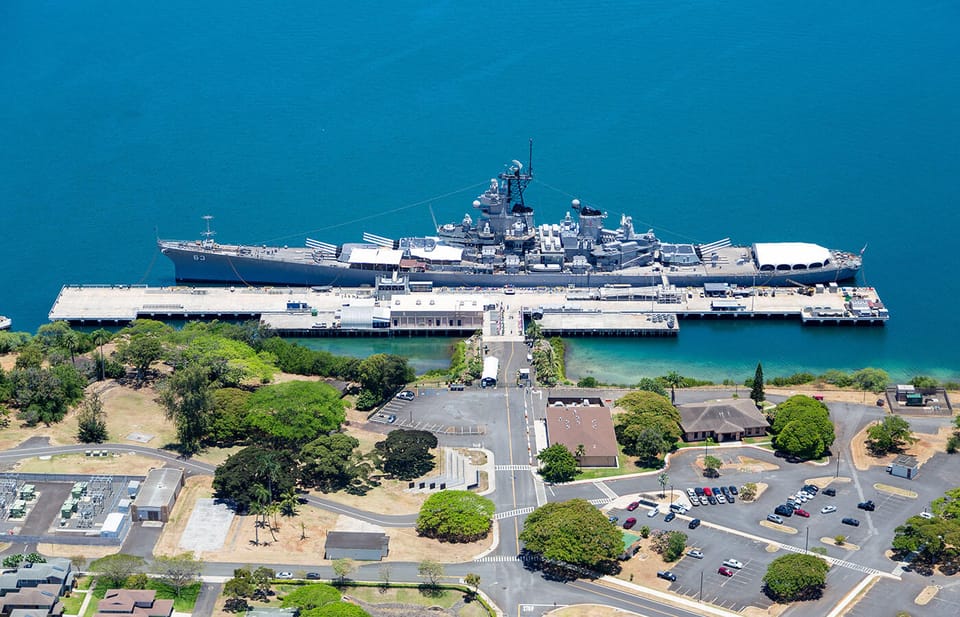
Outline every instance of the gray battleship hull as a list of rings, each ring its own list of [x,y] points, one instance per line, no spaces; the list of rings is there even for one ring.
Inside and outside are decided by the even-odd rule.
[[[850,281],[856,278],[858,267],[839,265],[801,271],[773,272],[748,271],[734,272],[712,272],[710,267],[682,268],[678,270],[642,268],[612,272],[594,272],[586,274],[567,272],[523,272],[515,274],[446,270],[412,271],[402,273],[412,281],[430,282],[439,287],[497,287],[508,285],[519,287],[554,287],[558,286],[595,287],[614,285],[648,286],[662,284],[665,279],[672,285],[700,287],[707,283],[725,283],[743,286],[788,286]],[[344,287],[374,286],[376,277],[390,273],[382,270],[359,269],[334,261],[319,263],[306,258],[297,260],[245,255],[224,251],[200,250],[190,243],[160,242],[162,251],[174,264],[177,281],[231,284],[308,286],[330,285]]]

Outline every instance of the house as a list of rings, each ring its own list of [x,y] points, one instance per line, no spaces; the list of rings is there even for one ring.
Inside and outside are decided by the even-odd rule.
[[[75,576],[72,570],[70,560],[65,558],[49,558],[46,563],[28,563],[23,565],[15,571],[0,575],[0,598],[24,588],[30,588],[42,585],[57,585],[57,596],[61,595],[72,588]]]
[[[117,615],[131,615],[137,617],[171,617],[173,610],[173,600],[156,600],[156,590],[111,589],[107,591],[103,599],[98,602],[95,617],[111,617]]]
[[[28,611],[33,615],[51,616],[58,617],[63,614],[63,604],[59,601],[61,586],[55,583],[47,584],[46,583],[9,592],[0,597],[0,615],[11,615],[15,611]]]
[[[378,561],[384,558],[388,553],[389,538],[385,533],[367,532],[329,531],[326,538],[324,558],[332,560],[344,558],[363,561]]]
[[[182,469],[166,468],[150,469],[146,478],[140,486],[139,491],[131,507],[131,518],[135,521],[159,521],[166,522],[169,518],[170,512],[184,483],[184,475]]]
[[[684,404],[677,407],[681,417],[681,426],[684,441],[699,441],[711,438],[716,442],[740,440],[745,437],[764,436],[770,425],[751,399],[732,399],[720,399],[697,403]]]
[[[581,467],[618,467],[618,447],[610,410],[599,397],[548,397],[546,411],[546,428],[548,445],[562,444],[572,453],[576,454],[579,446],[583,446],[583,455],[578,458]]]

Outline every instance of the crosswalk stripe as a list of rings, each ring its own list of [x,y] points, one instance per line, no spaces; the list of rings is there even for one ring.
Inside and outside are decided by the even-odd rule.
[[[494,520],[502,520],[506,518],[514,517],[533,512],[536,509],[533,507],[525,507],[514,510],[494,513]]]
[[[515,556],[503,555],[489,555],[474,560],[475,563],[509,562],[518,561],[519,557]]]

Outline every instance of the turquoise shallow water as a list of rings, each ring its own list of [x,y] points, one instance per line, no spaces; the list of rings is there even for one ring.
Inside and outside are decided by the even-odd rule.
[[[667,240],[812,241],[857,252],[867,244],[864,282],[879,289],[894,317],[886,329],[804,329],[796,324],[684,324],[678,341],[572,341],[569,365],[572,376],[602,369],[612,375],[661,374],[666,368],[718,378],[748,376],[759,359],[778,375],[798,368],[882,366],[896,374],[930,373],[957,379],[960,281],[955,270],[956,193],[960,167],[960,116],[954,111],[960,90],[960,4],[933,0],[882,0],[866,5],[758,0],[731,3],[673,0],[637,2],[432,2],[352,3],[166,2],[156,6],[101,0],[73,3],[9,0],[0,4],[0,223],[3,232],[0,312],[14,317],[16,328],[32,330],[42,323],[62,283],[171,283],[173,268],[154,248],[155,237],[198,238],[203,214],[213,214],[220,241],[301,243],[306,235],[333,241],[357,240],[365,230],[391,236],[429,230],[432,210],[440,221],[459,220],[480,188],[512,158],[526,158],[527,137],[535,137],[535,181],[526,195],[543,222],[563,217],[572,195],[617,217],[623,211]]]

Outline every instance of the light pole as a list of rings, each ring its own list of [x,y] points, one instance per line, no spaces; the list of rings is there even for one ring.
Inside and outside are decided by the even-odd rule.
[[[702,599],[703,577],[703,571],[701,571],[700,576],[700,585],[698,597],[698,602],[702,604]]]
[[[840,454],[838,450],[837,457],[837,463],[835,475],[835,478],[838,478],[839,472],[840,458]]]
[[[673,505],[674,497],[674,487],[671,483],[670,488],[671,488],[670,495],[671,499],[670,503],[671,507]]]
[[[809,535],[809,526],[808,528],[807,526],[806,531],[805,550],[804,548],[805,553],[808,553]]]

